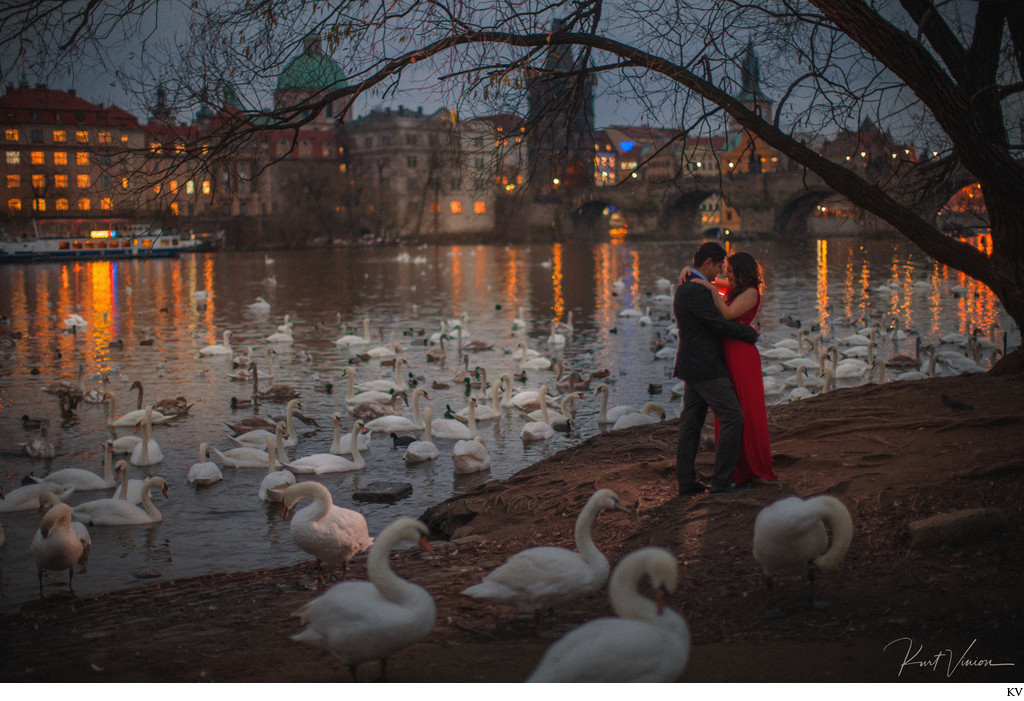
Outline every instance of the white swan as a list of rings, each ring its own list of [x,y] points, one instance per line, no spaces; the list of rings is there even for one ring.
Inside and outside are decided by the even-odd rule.
[[[488,470],[492,466],[489,451],[483,438],[478,434],[471,440],[459,440],[452,449],[453,472],[457,474],[469,474]]]
[[[318,475],[331,473],[346,472],[365,469],[366,464],[360,452],[358,441],[359,434],[366,430],[362,421],[358,419],[354,424],[350,439],[350,451],[352,459],[348,459],[332,452],[313,454],[298,459],[283,463],[296,473],[303,474],[314,473]],[[340,422],[341,416],[339,412],[334,413],[335,421]]]
[[[583,594],[598,590],[606,581],[609,571],[607,559],[596,547],[591,537],[591,527],[599,511],[610,509],[629,511],[621,505],[615,492],[602,488],[593,494],[576,519],[574,530],[577,552],[557,547],[537,547],[524,550],[487,575],[481,583],[462,590],[464,594],[497,602],[515,605],[519,611],[534,612],[537,616],[545,610]]]
[[[291,639],[325,649],[348,666],[355,681],[357,664],[365,661],[380,660],[382,680],[385,676],[387,657],[426,636],[434,626],[435,606],[429,593],[424,589],[395,575],[390,568],[388,560],[393,547],[403,541],[417,543],[430,552],[427,526],[413,519],[399,518],[383,530],[370,550],[368,561],[369,582],[341,582],[294,613],[307,628]]]
[[[408,365],[408,362],[400,356],[395,358],[394,365],[394,380],[382,379],[370,380],[355,385],[354,389],[361,391],[377,391],[386,393],[390,393],[407,391],[408,387],[401,374],[402,365]]]
[[[230,440],[238,447],[260,447],[266,444],[266,439],[276,439],[276,433],[262,429],[256,429],[236,436],[229,436]],[[298,439],[294,417],[294,412],[299,406],[299,400],[294,398],[288,401],[285,411],[285,437],[281,438],[284,448],[297,446]]]
[[[54,457],[56,453],[56,448],[50,439],[49,428],[49,420],[44,420],[41,427],[42,435],[26,442],[23,447],[25,453],[34,458],[39,458],[48,459]]]
[[[269,454],[264,450],[249,446],[235,448],[222,452],[213,447],[214,452],[227,467],[244,468],[267,468],[269,464]],[[284,422],[278,421],[275,433],[276,449],[279,454],[285,455],[285,449],[283,441]]]
[[[365,423],[366,428],[374,432],[397,433],[423,430],[424,422],[420,412],[419,399],[422,396],[429,400],[429,396],[422,387],[417,387],[414,391],[411,399],[412,413],[412,420],[406,417],[394,415],[382,416]]]
[[[209,459],[209,446],[207,442],[202,442],[199,447],[199,461],[191,466],[188,473],[187,478],[190,483],[202,485],[209,485],[224,479],[221,471],[217,465]]]
[[[270,314],[271,306],[262,296],[258,296],[255,301],[247,305],[247,309],[254,314]]]
[[[548,345],[558,347],[566,345],[566,339],[563,334],[557,333],[556,326],[556,321],[551,321],[551,328],[549,336],[547,340]]]
[[[125,500],[132,504],[137,505],[141,504],[142,499],[144,479],[131,479],[129,464],[124,460],[119,460],[116,466],[115,473],[116,477],[120,478],[120,483],[111,498]]]
[[[638,412],[636,408],[630,405],[618,405],[608,409],[609,387],[603,383],[596,387],[595,392],[602,395],[600,412],[598,418],[598,424],[605,424],[613,423],[623,415]]]
[[[116,485],[112,463],[112,447],[113,441],[108,439],[104,444],[103,471],[102,477],[93,470],[78,468],[67,468],[56,471],[42,478],[41,482],[58,485],[62,488],[72,487],[78,492],[112,488]]]
[[[504,378],[508,377],[508,380],[511,384],[511,378],[504,374],[501,381],[491,387],[491,406],[477,404],[475,408],[475,418],[476,422],[491,420],[499,418],[503,414],[500,404],[500,399]],[[467,407],[456,412],[455,415],[458,419],[468,422],[469,408],[467,403]]]
[[[387,392],[383,391],[369,390],[358,393],[355,393],[354,377],[355,373],[353,367],[346,367],[343,369],[347,379],[346,394],[346,403],[348,407],[353,407],[368,402],[388,403],[394,398],[394,391]]]
[[[676,558],[667,550],[657,547],[648,547],[629,553],[616,565],[609,582],[609,598],[616,617],[600,618],[589,622],[567,634],[547,650],[538,666],[527,682],[675,682],[683,672],[687,664],[691,645],[690,631],[683,617],[672,609],[664,608],[665,598],[676,590],[678,578]],[[637,587],[646,576],[656,594],[654,601],[640,594]]]
[[[546,399],[547,387],[542,385],[538,391],[540,405],[541,417],[540,421],[532,421],[525,423],[521,431],[521,438],[525,441],[530,441],[545,440],[553,436],[556,431],[549,421],[548,409]]]
[[[70,529],[78,536],[83,548],[83,552],[78,561],[82,566],[81,572],[84,572],[88,559],[92,544],[91,537],[86,526],[79,522],[71,520]],[[39,495],[39,509],[41,513],[45,513],[50,509],[55,506],[63,503],[60,499],[54,492],[44,491]]]
[[[0,512],[10,512],[34,510],[38,509],[40,496],[43,492],[53,492],[63,501],[75,491],[74,487],[63,487],[53,484],[42,482],[22,486],[8,492],[0,500]]]
[[[268,458],[268,474],[263,477],[258,492],[258,496],[261,501],[267,501],[282,502],[285,490],[296,483],[294,474],[287,469],[276,470],[275,439],[267,438],[266,443]]]
[[[519,361],[519,365],[520,369],[533,369],[546,370],[552,368],[552,361],[545,356],[537,355],[537,356],[528,358],[524,360]]]
[[[456,419],[448,419],[440,418],[432,420],[431,426],[432,434],[439,438],[461,440],[472,440],[477,434],[475,415],[477,400],[471,397],[468,402],[467,411],[467,423],[465,424]]]
[[[272,344],[284,344],[289,345],[294,343],[294,339],[290,323],[286,323],[284,326],[285,330],[279,330],[272,334],[266,337],[265,342]]]
[[[231,355],[233,351],[230,344],[231,330],[225,330],[222,335],[222,344],[211,344],[204,347],[199,350],[199,356],[210,356]]]
[[[425,426],[424,435],[421,440],[414,441],[407,446],[403,457],[406,463],[416,463],[428,461],[439,457],[439,452],[437,446],[432,442],[431,427],[431,411],[430,407],[425,407],[423,411],[424,421]]]
[[[332,442],[328,452],[337,455],[352,454],[352,445],[350,441],[343,442],[341,436],[341,422],[342,416],[340,412],[335,412],[332,416],[332,422],[334,425]],[[356,436],[358,449],[361,453],[369,448],[372,433],[368,430],[362,430],[360,426],[365,426],[365,423],[358,425],[354,424],[351,434]]]
[[[659,404],[655,402],[646,402],[639,413],[625,414],[619,417],[615,422],[612,430],[616,430],[635,426],[659,422],[665,420],[665,412],[663,407]]]
[[[335,340],[335,343],[339,345],[350,346],[365,345],[369,343],[370,333],[370,322],[368,317],[364,317],[363,322],[363,336],[351,334],[346,334]]]
[[[143,437],[133,434],[120,437],[112,440],[111,450],[113,454],[131,454],[137,445],[141,443]],[[136,426],[136,433],[138,429]]]
[[[142,440],[133,450],[130,456],[130,461],[133,465],[140,466],[147,466],[159,463],[163,460],[163,453],[158,443],[152,436],[152,423],[150,418],[152,414],[152,406],[146,406],[146,416],[142,422],[143,435]]]
[[[85,546],[81,533],[72,528],[71,519],[71,508],[65,503],[56,503],[45,513],[31,543],[31,552],[38,571],[40,595],[43,596],[43,574],[45,570],[68,570],[69,578],[69,589],[73,593],[72,582],[74,565],[83,557]],[[83,536],[88,539],[88,531]]]
[[[167,483],[161,476],[153,476],[144,480],[141,507],[134,505],[123,499],[113,498],[92,501],[77,505],[72,510],[72,518],[91,526],[98,525],[134,525],[160,522],[164,519],[151,501],[150,488],[157,487],[167,498]]]
[[[147,409],[140,409],[132,410],[119,417],[116,414],[116,401],[113,393],[107,392],[104,396],[104,400],[108,405],[107,427],[134,427],[147,417]],[[151,425],[155,425],[167,423],[176,416],[166,415],[156,411],[154,409],[150,415],[150,421]]]
[[[397,355],[397,350],[395,342],[395,333],[393,329],[390,334],[390,343],[386,346],[379,346],[371,348],[366,351],[366,355],[367,355],[378,360],[383,360],[393,358]]]
[[[853,524],[848,510],[839,500],[827,494],[805,499],[792,496],[777,501],[761,510],[755,519],[753,542],[754,559],[762,566],[770,587],[774,576],[807,573],[812,587],[811,600],[813,606],[813,584],[815,572],[827,572],[837,569],[846,554],[852,540]],[[778,607],[770,607],[766,615],[773,616],[781,615]],[[833,535],[830,546],[825,521],[829,523]]]
[[[314,502],[295,512],[289,527],[290,534],[298,547],[317,558],[318,562],[334,566],[342,566],[347,570],[350,559],[371,547],[373,540],[369,535],[365,518],[359,512],[335,506],[328,488],[313,480],[292,485],[283,493],[284,519],[299,500],[310,496]]]
[[[566,423],[574,416],[574,411],[569,408],[575,408],[575,403],[583,396],[578,392],[570,392],[563,396],[559,403],[559,410],[555,411],[551,410],[548,411],[548,421],[554,425],[560,423]],[[544,409],[538,409],[528,413],[524,417],[535,421],[542,420]]]

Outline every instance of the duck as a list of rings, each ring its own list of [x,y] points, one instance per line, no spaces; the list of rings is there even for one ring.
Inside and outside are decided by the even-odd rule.
[[[422,639],[432,630],[435,619],[435,604],[426,590],[395,575],[390,568],[388,560],[391,550],[400,542],[419,543],[427,552],[431,552],[428,540],[429,530],[421,521],[401,517],[386,527],[371,548],[368,557],[369,582],[343,582],[335,585],[325,593],[303,606],[294,613],[306,628],[291,639],[325,649],[349,667],[354,682],[358,665],[364,661],[379,660],[381,680],[386,677],[386,661],[389,656]]]
[[[359,346],[368,344],[370,336],[370,321],[368,317],[364,317],[363,322],[363,336],[351,334],[346,334],[335,340],[335,344],[343,346]]]
[[[188,402],[184,396],[179,396],[175,398],[167,398],[151,403],[155,415],[171,417],[182,416],[186,415],[194,404]],[[138,389],[137,409],[143,409],[144,385],[139,379],[132,382],[130,389]]]
[[[350,438],[350,452],[352,456],[351,460],[333,452],[313,454],[285,463],[293,471],[300,474],[309,474],[314,473],[318,475],[353,471],[365,469],[366,464],[360,452],[358,436],[366,430],[364,424],[361,420],[357,420],[353,427]],[[341,417],[340,412],[335,412],[336,420],[340,424]]]
[[[622,415],[614,422],[612,430],[616,430],[646,424],[656,423],[665,419],[665,412],[663,407],[659,404],[655,402],[647,402],[641,408],[640,412],[636,413]]]
[[[221,459],[225,466],[239,468],[267,468],[269,464],[269,454],[264,450],[251,446],[238,447],[222,452],[216,448],[212,448],[215,454]],[[284,455],[283,435],[285,428],[285,423],[279,421],[276,426],[275,433],[275,446],[278,453]]]
[[[6,493],[0,501],[0,512],[30,511],[38,509],[40,502],[40,495],[44,492],[54,492],[61,501],[66,499],[75,491],[75,487],[66,487],[44,482],[35,482],[18,487]]]
[[[406,446],[403,458],[407,464],[413,464],[428,461],[439,457],[439,451],[436,445],[432,441],[432,415],[430,407],[423,408],[424,427],[424,434],[422,439],[409,442]],[[393,433],[391,434],[394,439],[402,438]]]
[[[629,511],[620,504],[617,494],[610,489],[599,489],[590,497],[575,521],[574,531],[576,552],[564,548],[548,546],[529,548],[518,553],[485,577],[483,581],[462,591],[467,596],[515,606],[520,612],[534,613],[537,624],[543,611],[597,590],[604,585],[609,573],[609,562],[592,541],[591,528],[597,515],[604,510]]]
[[[39,528],[34,535],[30,546],[33,559],[38,571],[40,596],[43,597],[43,572],[49,570],[67,570],[69,578],[68,583],[69,589],[73,595],[72,582],[75,564],[79,562],[86,550],[81,533],[72,528],[71,519],[71,509],[66,503],[56,503],[42,517]],[[87,530],[84,538],[89,539]]]
[[[365,518],[359,512],[335,506],[328,487],[314,481],[308,481],[289,486],[283,494],[283,517],[287,518],[296,503],[305,498],[313,498],[312,503],[295,512],[291,519],[289,530],[293,540],[300,549],[314,556],[321,568],[323,564],[343,567],[346,573],[350,559],[370,548],[374,541],[369,534]]]
[[[277,470],[277,462],[275,452],[275,439],[267,438],[266,443],[268,458],[268,474],[264,476],[259,487],[258,494],[260,501],[266,501],[279,502],[283,501],[283,496],[288,487],[297,483],[294,474],[287,469]]]
[[[280,402],[284,403],[291,399],[298,397],[300,393],[289,385],[280,383],[273,384],[268,388],[264,390],[259,390],[259,373],[255,362],[250,365],[253,382],[253,396],[257,401]]]
[[[146,406],[146,415],[141,424],[143,433],[142,440],[133,450],[130,456],[130,461],[133,465],[140,466],[147,466],[159,463],[163,460],[163,453],[158,443],[152,436],[152,406]]]
[[[838,569],[848,550],[853,536],[853,523],[848,510],[838,499],[829,495],[820,495],[805,499],[795,496],[785,497],[759,511],[754,524],[753,547],[754,560],[762,567],[770,593],[773,579],[778,576],[807,573],[811,591],[808,604],[812,608],[821,608],[826,603],[814,600],[813,589],[816,572],[825,573]],[[787,615],[787,610],[771,604],[765,612],[765,617],[778,617]],[[831,544],[824,523],[829,524],[832,534]]]
[[[402,416],[383,416],[372,420],[365,423],[366,428],[374,432],[390,433],[394,432],[398,433],[423,430],[424,422],[420,412],[419,399],[423,397],[429,399],[427,392],[421,387],[417,387],[413,392],[411,401],[412,411],[412,419]]]
[[[678,576],[676,556],[661,547],[647,547],[629,553],[616,566],[609,581],[609,599],[615,616],[595,619],[571,631],[548,649],[527,682],[598,682],[674,682],[681,676],[687,664],[691,646],[691,634],[685,619],[677,612],[664,606],[665,599],[677,589]],[[638,588],[644,578],[648,579],[656,597],[652,599],[639,593]]]
[[[455,443],[452,450],[453,473],[457,475],[475,473],[489,470],[491,466],[490,454],[483,437],[478,434],[471,440],[460,440]]]
[[[210,485],[222,480],[223,476],[220,469],[214,462],[210,461],[209,450],[209,444],[206,442],[202,442],[199,447],[199,460],[190,467],[187,477],[189,483],[201,485]]]
[[[233,352],[230,342],[232,332],[230,329],[223,331],[221,344],[211,344],[201,348],[198,352],[201,357],[207,357],[227,355],[231,356]]]
[[[112,428],[119,427],[134,427],[147,417],[147,413],[146,409],[138,409],[127,412],[119,418],[116,413],[116,401],[113,393],[107,392],[104,397],[104,401],[108,404],[108,409],[107,426]],[[168,416],[154,410],[149,413],[149,418],[151,425],[164,424],[176,417]]]
[[[103,472],[102,476],[90,469],[76,468],[66,468],[53,472],[38,481],[56,485],[63,489],[73,487],[76,492],[92,491],[112,488],[116,485],[112,462],[112,452],[113,440],[108,439],[104,443]]]
[[[525,441],[531,441],[546,440],[554,435],[555,430],[549,420],[548,407],[546,399],[547,389],[546,385],[542,385],[538,391],[540,406],[541,418],[537,421],[530,421],[524,424],[521,431],[521,438]]]
[[[56,446],[50,441],[49,425],[49,421],[43,421],[41,431],[41,436],[29,440],[23,445],[23,449],[26,454],[33,458],[51,459],[56,455]]]
[[[247,305],[247,309],[254,314],[270,314],[271,306],[262,296],[258,296],[255,301]]]
[[[598,418],[598,423],[604,425],[611,423],[612,425],[622,416],[628,414],[637,413],[638,409],[630,405],[618,405],[612,408],[608,408],[609,389],[607,385],[601,382],[594,391],[602,395],[600,412]]]
[[[440,418],[432,420],[431,426],[432,434],[438,438],[462,440],[471,440],[477,433],[475,415],[477,400],[470,396],[467,409],[467,424],[463,423],[457,419]]]
[[[164,518],[151,501],[150,490],[155,487],[161,490],[167,498],[167,482],[161,476],[150,476],[143,482],[141,505],[137,506],[119,498],[111,498],[92,501],[77,505],[72,510],[72,518],[89,526],[102,525],[136,525],[161,522]]]
[[[274,423],[274,432],[263,429],[254,429],[235,436],[228,437],[237,447],[256,446],[262,447],[268,439],[275,440],[277,422]],[[290,399],[286,405],[285,412],[285,432],[281,443],[285,447],[295,447],[298,443],[298,437],[294,420],[294,412],[299,406],[299,399]]]

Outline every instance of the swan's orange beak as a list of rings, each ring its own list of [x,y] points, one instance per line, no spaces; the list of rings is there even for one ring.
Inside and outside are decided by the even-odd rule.
[[[420,537],[419,543],[422,548],[429,553],[434,553],[429,543],[428,536],[424,535]]]
[[[161,490],[164,496],[169,499],[168,492],[168,488],[166,484],[162,487],[162,489]]]
[[[666,606],[666,601],[668,593],[664,587],[658,587],[655,592],[655,600],[658,614],[660,615]]]

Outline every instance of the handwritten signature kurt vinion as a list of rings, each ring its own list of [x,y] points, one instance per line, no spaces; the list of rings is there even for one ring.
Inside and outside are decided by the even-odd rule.
[[[906,653],[900,665],[898,676],[902,675],[903,670],[908,667],[931,668],[933,672],[945,667],[946,678],[950,677],[959,669],[965,667],[981,667],[1014,666],[1014,662],[995,662],[991,659],[967,657],[977,640],[973,640],[960,657],[956,660],[952,649],[946,648],[930,656],[922,655],[923,645],[918,645],[915,651],[915,643],[911,637],[901,637],[888,643],[882,650],[886,650],[891,646],[902,642],[906,643]]]

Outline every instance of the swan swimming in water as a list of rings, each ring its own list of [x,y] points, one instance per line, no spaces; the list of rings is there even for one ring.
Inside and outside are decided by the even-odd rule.
[[[525,441],[545,440],[553,436],[556,431],[549,421],[548,409],[546,400],[547,392],[547,387],[542,385],[538,393],[540,405],[541,417],[540,421],[532,421],[525,423],[521,431],[521,438]]]
[[[141,508],[123,499],[113,498],[92,501],[77,505],[72,510],[72,518],[91,526],[100,525],[136,525],[159,522],[164,519],[151,501],[150,488],[157,487],[167,498],[167,483],[161,476],[151,476],[144,481]]]
[[[269,456],[266,451],[255,447],[247,446],[235,448],[222,452],[216,448],[212,448],[215,454],[221,459],[225,466],[239,468],[267,468],[269,464]],[[285,449],[283,442],[284,423],[279,421],[275,432],[276,446],[278,454],[285,455]]]
[[[294,474],[286,469],[276,471],[275,440],[269,437],[266,441],[268,459],[268,473],[261,482],[258,492],[259,500],[266,501],[282,502],[285,490],[296,483]]]
[[[113,440],[107,439],[104,444],[103,472],[102,477],[93,470],[78,468],[65,468],[54,472],[38,480],[40,482],[57,485],[63,488],[73,487],[76,491],[89,491],[112,488],[116,485],[112,464],[112,450]]]
[[[199,356],[209,356],[232,355],[233,351],[229,341],[232,334],[232,330],[225,330],[222,335],[222,344],[211,344],[204,347],[199,350]]]
[[[300,474],[322,474],[346,472],[364,469],[366,465],[359,448],[359,435],[366,430],[362,421],[356,420],[350,438],[350,452],[352,456],[351,460],[333,452],[313,454],[298,459],[283,463],[293,471]],[[341,416],[340,412],[335,412],[333,416],[336,426],[340,425]]]
[[[488,470],[491,466],[491,460],[488,449],[482,436],[478,434],[471,440],[460,440],[453,446],[452,453],[453,470],[455,474],[469,474]]]
[[[163,454],[159,445],[152,436],[152,406],[146,406],[146,416],[142,422],[143,435],[142,440],[133,450],[130,457],[130,461],[133,465],[140,466],[149,466],[163,461]]]
[[[435,619],[435,604],[426,590],[395,575],[389,565],[389,553],[400,542],[418,543],[429,552],[428,529],[423,523],[409,518],[399,518],[383,530],[370,550],[368,561],[369,582],[343,582],[335,585],[324,594],[301,607],[295,614],[306,628],[291,639],[325,649],[348,666],[355,682],[357,666],[364,661],[379,660],[382,680],[386,677],[386,661],[389,656],[425,637],[433,627]]]
[[[417,387],[413,392],[411,402],[413,418],[411,420],[406,417],[394,415],[382,416],[365,423],[366,428],[372,431],[388,433],[393,432],[399,433],[423,430],[424,426],[424,421],[420,412],[419,400],[421,396],[427,399],[431,398],[422,387]]]
[[[218,466],[214,462],[210,461],[209,446],[207,442],[202,442],[199,448],[199,461],[195,463],[190,467],[187,478],[190,483],[202,485],[210,485],[223,479],[223,476]]]
[[[691,643],[690,631],[683,617],[673,610],[664,608],[664,601],[677,587],[678,576],[676,557],[659,547],[648,547],[628,553],[615,568],[609,582],[609,598],[616,617],[600,618],[589,622],[567,634],[547,650],[528,682],[675,682],[683,672],[688,661]],[[656,599],[650,599],[638,593],[638,586],[645,577],[649,578]]]
[[[407,446],[403,457],[406,463],[416,463],[428,461],[439,457],[439,451],[436,445],[432,442],[431,427],[431,411],[430,407],[425,407],[423,413],[425,427],[423,439],[411,442]]]
[[[53,492],[62,500],[70,496],[75,490],[74,486],[66,487],[44,482],[40,482],[22,486],[8,492],[0,500],[0,512],[6,512],[25,511],[38,509],[40,495],[45,491]]]
[[[613,425],[613,430],[647,424],[656,423],[664,420],[665,416],[664,408],[659,404],[655,402],[646,402],[640,412],[621,415]]]

